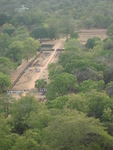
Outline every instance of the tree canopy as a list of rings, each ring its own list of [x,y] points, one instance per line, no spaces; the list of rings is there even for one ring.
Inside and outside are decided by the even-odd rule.
[[[6,75],[0,72],[0,93],[5,91],[9,89],[8,88],[12,87],[11,86],[11,82],[10,78]]]
[[[113,0],[106,1],[98,0],[48,0],[44,1],[40,0],[0,0],[0,150],[39,150],[109,150],[113,150],[113,8]],[[9,95],[8,90],[12,90],[11,85],[10,72],[18,66],[21,65],[22,59],[28,60],[37,56],[37,49],[41,46],[39,40],[45,38],[52,39],[53,43],[55,39],[63,38],[66,37],[66,41],[64,45],[64,51],[60,52],[58,61],[54,63],[49,64],[48,69],[48,80],[40,79],[35,81],[35,88],[37,88],[33,94],[31,89],[28,93],[17,100]],[[103,40],[97,37],[93,37],[88,39],[85,45],[79,42],[78,36],[80,29],[86,28],[107,29],[107,38]],[[42,89],[46,90],[45,95],[39,93]],[[39,100],[44,98],[44,102]]]

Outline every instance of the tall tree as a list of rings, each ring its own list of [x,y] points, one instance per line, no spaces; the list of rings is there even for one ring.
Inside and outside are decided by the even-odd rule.
[[[35,83],[35,88],[39,89],[37,90],[44,88],[46,88],[47,85],[47,81],[44,79],[38,79],[40,80],[36,80]]]
[[[77,52],[79,51],[79,46],[78,48],[79,41],[77,39],[73,38],[74,39],[70,39],[65,43],[64,47],[66,51],[67,49],[69,52],[69,50]]]
[[[105,130],[104,132],[104,128],[101,123],[97,120],[93,118],[88,118],[83,114],[78,114],[78,112],[74,111],[73,113],[71,112],[73,115],[74,116],[70,116],[64,112],[66,116],[63,117],[63,116],[56,117],[56,119],[50,123],[48,127],[43,130],[44,137],[42,145],[43,149],[47,150],[51,149],[58,150],[70,150],[78,150],[82,149],[87,150],[91,149],[95,150],[99,149],[98,150],[102,149],[104,150],[108,149],[109,150],[113,148],[113,137],[111,137]],[[67,112],[69,113],[69,111]]]
[[[5,118],[7,118],[10,114],[11,106],[12,108],[13,99],[8,93],[4,93],[0,95],[0,105],[1,107],[0,112],[4,114]]]
[[[30,114],[33,110],[37,110],[38,106],[39,107],[38,103],[35,99],[34,97],[30,96],[26,95],[28,96],[23,97],[17,101],[16,100],[14,104],[13,102],[13,106],[11,110],[11,115],[13,116],[12,123],[14,127],[13,130],[13,132],[20,134],[20,135],[23,134],[24,131],[30,128],[29,123],[28,125],[27,119],[29,118]]]
[[[11,87],[11,82],[10,78],[6,75],[0,72],[0,92],[5,92],[3,91],[9,90],[7,89]]]
[[[3,25],[3,33],[6,33],[10,36],[14,33],[15,29],[15,27],[11,24],[7,23]]]
[[[15,41],[9,45],[6,55],[9,59],[10,58],[11,61],[16,62],[23,60],[22,59],[22,54],[23,46],[23,42],[17,41]]]
[[[58,75],[64,71],[64,69],[61,65],[53,63],[52,63],[48,66],[49,74],[49,78],[50,80],[53,79]]]
[[[5,55],[7,51],[6,47],[7,49],[10,44],[11,44],[12,40],[10,36],[6,33],[1,33],[0,36],[0,54],[1,56],[5,56]]]
[[[34,56],[38,55],[37,54],[37,50],[40,45],[39,41],[37,40],[32,39],[34,38],[27,38],[24,42],[23,55],[23,59],[24,57],[27,61]]]
[[[13,68],[13,64],[10,60],[9,58],[5,57],[0,57],[0,72],[1,72],[5,74],[10,75],[11,72]]]
[[[37,28],[32,30],[30,34],[33,38],[37,39],[42,38],[43,39],[44,38],[48,38],[48,29],[42,26],[41,27],[37,27]]]
[[[25,132],[24,136],[20,136],[16,141],[13,147],[12,146],[12,150],[16,150],[18,149],[25,150],[29,150],[27,149],[31,150],[29,149],[37,150],[41,147],[40,146],[37,141],[36,139],[36,135],[38,138],[38,133],[37,132],[29,131],[30,130],[26,131],[26,134]]]
[[[9,126],[6,119],[0,114],[0,149],[3,150],[11,150],[13,143],[10,136],[11,127]]]
[[[92,116],[93,117],[102,119],[102,115],[103,115],[105,109],[109,108],[113,109],[113,103],[112,101],[106,93],[103,94],[103,93],[93,91],[89,94],[88,92],[85,96],[87,98],[88,102],[88,106],[89,108],[87,112],[88,112],[88,116]]]
[[[95,37],[88,39],[86,44],[85,45],[86,48],[91,49],[89,48],[93,49],[93,47],[97,45],[97,44],[101,42],[101,39],[98,37]],[[99,42],[98,43],[98,41],[99,41]]]
[[[49,83],[47,87],[47,92],[46,96],[48,100],[52,100],[59,96],[62,96],[66,94],[70,91],[70,92],[73,91],[78,91],[79,86],[78,85],[76,77],[68,73],[62,73],[60,74]]]
[[[9,22],[9,16],[8,15],[4,13],[0,13],[0,26],[1,26],[7,22],[8,20]]]
[[[16,37],[13,39],[16,41],[23,41],[29,37],[29,33],[25,27],[23,26],[21,26],[17,28],[15,32]]]

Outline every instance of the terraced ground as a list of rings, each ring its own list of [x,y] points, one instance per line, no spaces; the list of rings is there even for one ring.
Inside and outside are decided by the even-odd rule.
[[[50,43],[54,45],[53,47],[54,51],[50,51],[42,52],[42,54],[36,60],[32,65],[33,66],[29,67],[16,84],[13,88],[12,90],[28,90],[26,89],[32,90],[34,88],[34,84],[35,80],[43,78],[47,80],[47,82],[49,81],[48,78],[48,65],[52,62],[56,62],[58,61],[58,57],[61,53],[57,52],[56,50],[60,48],[63,48],[64,44],[66,39],[65,38],[63,39],[58,39],[60,40],[45,42],[49,44],[51,44]],[[87,42],[88,38],[94,37],[95,36],[99,37],[103,40],[105,37],[106,39],[106,29],[92,29],[88,30],[84,29],[79,31],[79,41],[83,44],[85,44]],[[12,72],[12,84],[15,78],[16,79],[21,72],[25,67],[28,64],[24,60],[21,66],[17,68],[18,69]],[[35,70],[39,69],[40,71],[38,72]],[[16,93],[17,95],[18,95],[18,93]]]
[[[95,36],[101,38],[102,40],[106,38],[107,37],[106,34],[107,30],[105,29],[83,29],[79,31],[78,30],[79,36],[79,41],[83,44],[85,44],[89,38],[91,38]]]
[[[52,44],[54,43],[53,49],[55,50],[51,51],[43,51],[41,54],[29,68],[28,66],[28,68],[21,77],[12,89],[11,91],[11,95],[15,97],[19,97],[19,93],[17,92],[22,91],[28,91],[26,90],[32,91],[34,89],[35,83],[36,80],[44,78],[42,79],[44,79],[48,82],[49,82],[48,77],[48,65],[52,62],[57,62],[58,60],[59,55],[63,52],[61,51],[57,51],[57,49],[61,49],[65,46],[64,45],[66,38],[64,38],[62,39],[53,41],[49,41],[48,43],[52,43]],[[19,73],[21,73],[22,69],[26,68],[25,67],[25,62],[23,60],[23,64],[19,67],[12,73],[12,78],[11,76],[12,82],[13,84],[14,79],[16,79],[15,75],[16,76],[18,77]],[[29,64],[27,63],[26,63],[27,66]],[[39,94],[38,97],[40,97]]]

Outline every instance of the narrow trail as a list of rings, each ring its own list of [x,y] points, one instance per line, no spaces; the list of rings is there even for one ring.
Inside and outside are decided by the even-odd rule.
[[[52,60],[57,50],[57,49],[61,48],[64,44],[66,40],[66,38],[62,39],[61,39],[57,41],[53,48],[54,50],[51,54],[48,60],[44,66],[45,67],[42,67],[40,71],[36,77],[32,80],[33,81],[29,83],[29,90],[34,88],[35,86],[35,81],[39,79],[43,73],[44,71],[48,66]]]

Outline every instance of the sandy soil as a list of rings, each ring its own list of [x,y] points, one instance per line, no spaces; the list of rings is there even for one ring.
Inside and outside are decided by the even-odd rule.
[[[91,38],[95,36],[101,38],[102,40],[106,38],[106,34],[107,30],[105,29],[86,29],[88,30],[84,29],[82,30],[81,30],[77,33],[79,33],[79,41],[83,44],[85,44],[89,38]]]
[[[35,84],[34,84],[36,80],[37,80],[41,77],[42,73],[44,77],[45,70],[46,71],[48,66],[51,62],[53,58],[55,55],[56,51],[58,48],[62,48],[64,44],[66,39],[65,38],[63,39],[57,40],[53,48],[54,50],[55,51],[51,52],[51,54],[49,58],[45,64],[41,69],[40,71],[35,78],[34,77],[32,81],[31,81],[29,85],[29,89],[35,88],[34,87]]]
[[[19,75],[28,64],[32,59],[31,59],[27,62],[26,60],[22,60],[22,64],[15,70],[12,72],[11,77],[11,83],[13,83]]]
[[[18,90],[22,90],[21,91],[29,89],[29,92],[30,90],[32,94],[33,92],[33,90],[35,85],[35,81],[42,78],[45,79],[46,79],[47,82],[49,82],[48,75],[48,66],[51,62],[55,62],[55,64],[58,60],[58,56],[62,53],[58,51],[55,51],[60,48],[60,49],[64,47],[63,46],[65,42],[66,39],[61,39],[59,40],[54,41],[55,43],[54,48],[53,46],[54,51],[50,51],[42,52],[42,53],[39,58],[38,57],[34,63],[33,63],[31,67],[29,67],[19,80],[13,88],[12,90],[14,91],[17,90],[17,92],[13,93],[12,91],[12,96],[16,98],[16,99],[20,98],[20,95],[18,94]],[[17,75],[24,69],[27,64],[23,63],[17,70],[14,71],[12,76],[15,76]],[[40,95],[40,93],[35,93],[35,97],[38,98],[43,97],[45,96]],[[37,69],[41,71],[38,72],[36,71]],[[25,91],[23,94],[24,95],[26,95]],[[13,81],[15,79],[12,77]]]
[[[60,54],[61,53],[56,51],[56,50],[62,48],[63,48],[64,44],[66,39],[65,38],[63,39],[53,41],[45,42],[43,43],[47,44],[54,44],[54,48],[53,46],[54,51],[49,51],[43,52],[39,58],[34,62],[32,66],[27,69],[27,70],[20,79],[17,83],[13,88],[12,90],[24,90],[28,89],[33,92],[30,93],[33,93],[34,86],[35,81],[42,78],[47,80],[47,82],[49,82],[48,77],[48,65],[52,62],[57,62]],[[97,36],[101,38],[103,40],[105,37],[106,39],[106,30],[104,29],[92,29],[88,30],[80,30],[79,33],[79,41],[83,44],[85,44],[87,41],[87,39],[92,37]],[[26,66],[29,63],[23,60],[22,64],[21,66],[16,69],[18,70],[13,71],[11,76],[12,82],[16,79],[21,72]],[[36,98],[45,97],[39,94],[41,93],[36,93],[36,91],[34,94]],[[20,98],[19,94],[17,93],[12,95],[17,99]],[[41,72],[36,72],[37,69],[41,70],[39,71]]]

